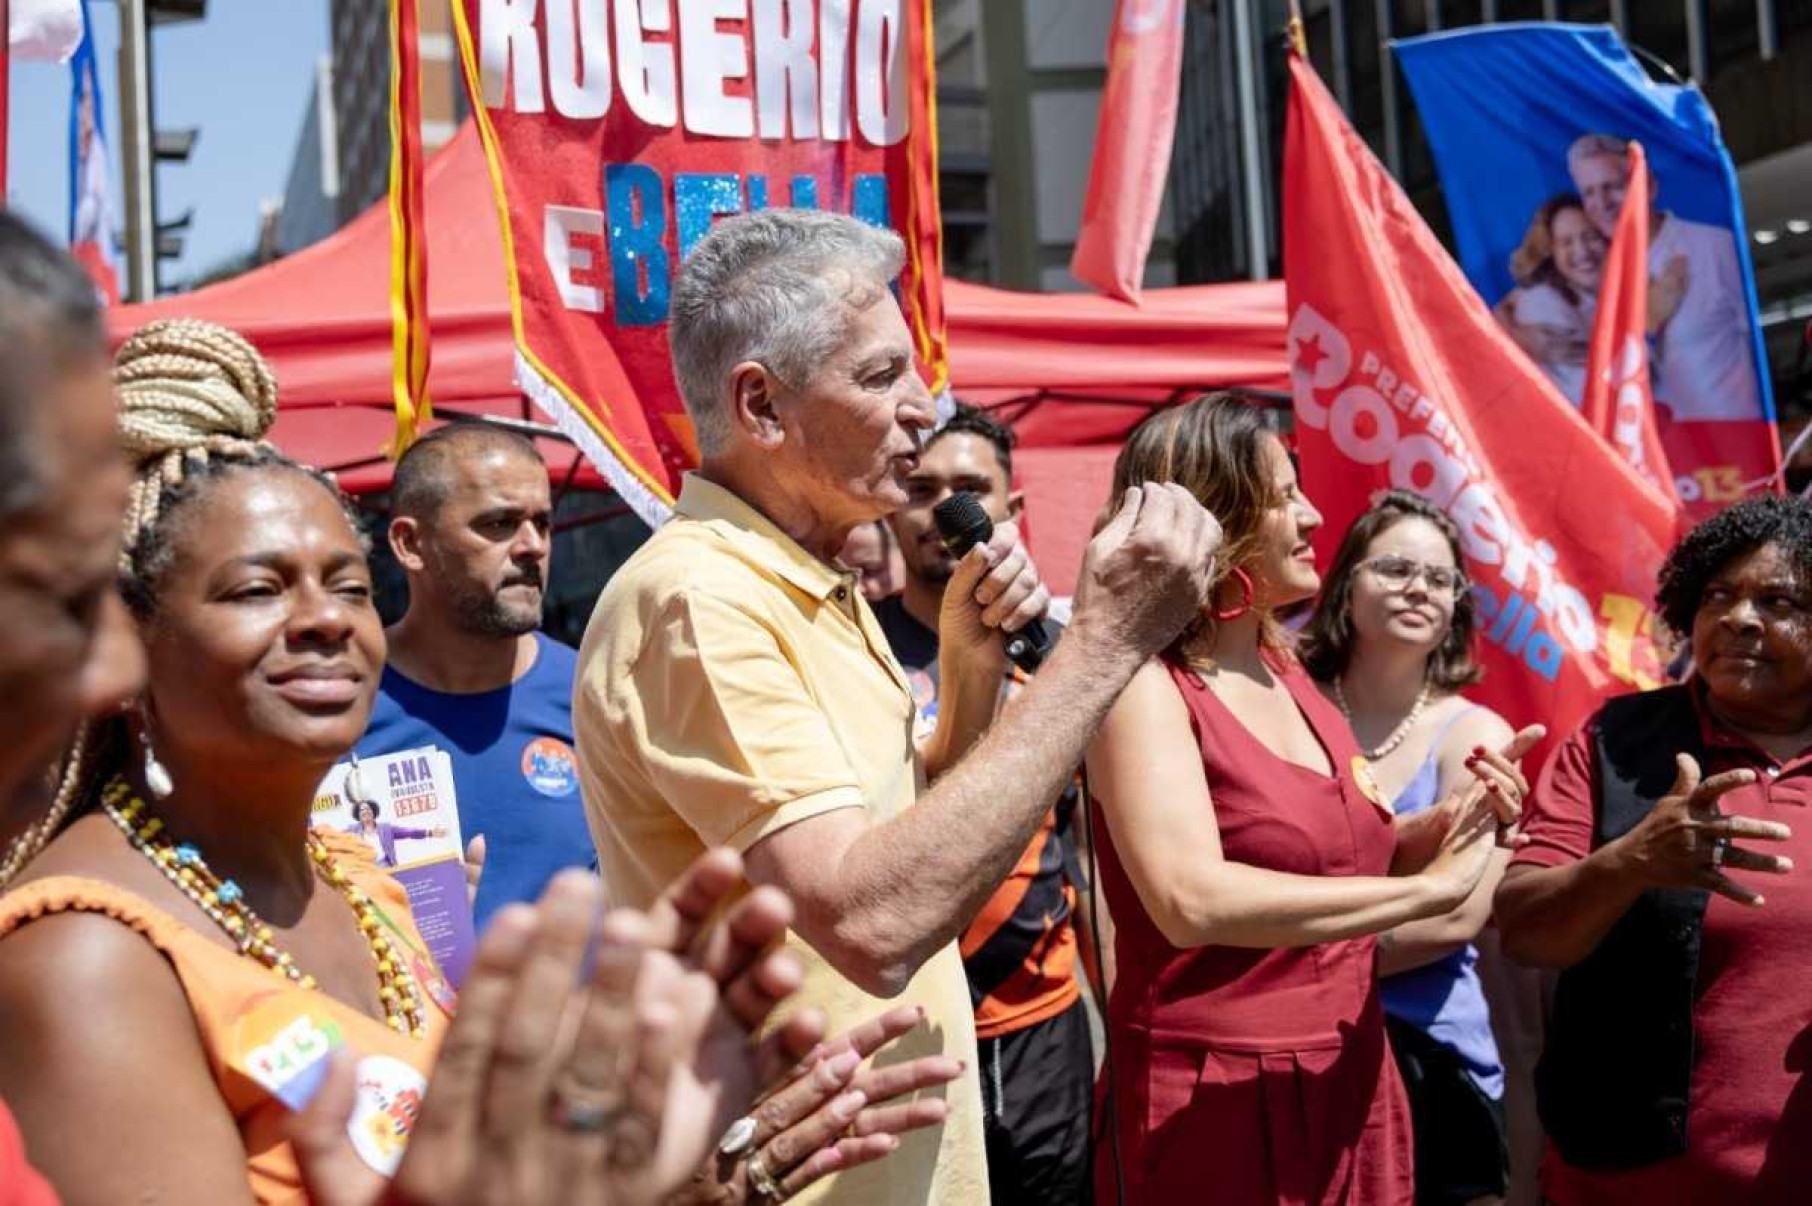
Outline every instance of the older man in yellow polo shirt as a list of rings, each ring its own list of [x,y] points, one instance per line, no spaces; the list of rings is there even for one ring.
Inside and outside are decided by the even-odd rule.
[[[940,1051],[967,1062],[964,1078],[948,1087],[942,1126],[905,1133],[889,1158],[836,1173],[798,1199],[866,1206],[978,1206],[988,1200],[971,1005],[955,941],[1022,852],[1119,691],[1203,607],[1219,525],[1180,487],[1151,485],[1129,493],[1090,549],[1067,637],[1014,705],[990,728],[1004,663],[1000,637],[1043,612],[1049,598],[1009,523],[958,565],[939,617],[944,686],[935,731],[917,740],[911,690],[853,576],[834,560],[851,530],[901,507],[922,434],[934,425],[933,401],[913,368],[913,340],[889,288],[903,261],[898,237],[834,214],[778,210],[726,219],[685,260],[673,290],[670,335],[677,378],[704,460],[686,480],[673,518],[613,578],[599,602],[582,647],[574,713],[583,789],[605,880],[620,904],[645,906],[705,848],[725,843],[743,851],[751,879],[786,889],[798,906],[792,942],[808,968],[797,1002],[824,1010],[833,1033],[870,1017],[891,997],[921,1005],[929,1023],[886,1054],[895,1063]],[[855,1134],[886,1122],[858,1117]]]

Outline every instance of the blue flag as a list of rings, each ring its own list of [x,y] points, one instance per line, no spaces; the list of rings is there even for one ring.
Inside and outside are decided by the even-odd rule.
[[[1708,102],[1695,86],[1653,83],[1611,26],[1522,23],[1443,32],[1393,43],[1434,154],[1463,270],[1517,341],[1577,405],[1601,272],[1624,192],[1628,140],[1642,143],[1656,187],[1650,248],[1650,362],[1662,431],[1684,500],[1697,512],[1732,501],[1779,470],[1772,394],[1735,171]]]

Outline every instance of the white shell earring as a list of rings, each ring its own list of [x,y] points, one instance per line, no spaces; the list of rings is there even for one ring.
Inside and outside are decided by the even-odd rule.
[[[366,788],[357,754],[351,754],[351,764],[342,782],[342,793],[346,799],[355,805],[372,799]]]
[[[174,793],[173,779],[167,767],[157,758],[150,735],[148,725],[141,721],[140,738],[143,749],[143,776],[146,787],[158,800],[166,799]]]

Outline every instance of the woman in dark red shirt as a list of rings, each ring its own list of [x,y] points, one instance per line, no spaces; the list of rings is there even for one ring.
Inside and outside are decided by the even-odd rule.
[[[1795,497],[1747,500],[1705,521],[1681,542],[1662,569],[1656,608],[1670,629],[1691,635],[1696,675],[1690,681],[1612,700],[1557,748],[1531,800],[1527,846],[1517,853],[1494,900],[1504,951],[1528,965],[1561,969],[1535,1083],[1549,1148],[1542,1175],[1544,1195],[1555,1204],[1804,1203],[1812,1193],[1812,881],[1801,868],[1812,862],[1812,504]]]
[[[1476,785],[1414,818],[1394,819],[1345,722],[1289,652],[1272,612],[1310,598],[1320,585],[1309,540],[1321,518],[1299,489],[1291,460],[1256,408],[1222,395],[1163,412],[1134,432],[1116,465],[1116,492],[1145,479],[1181,483],[1218,517],[1225,533],[1214,608],[1162,661],[1145,666],[1114,708],[1088,756],[1090,786],[1097,795],[1102,882],[1116,923],[1117,972],[1109,1004],[1109,1057],[1101,1082],[1103,1126],[1096,1153],[1098,1199],[1105,1203],[1399,1203],[1413,1199],[1410,1125],[1405,1097],[1387,1045],[1375,973],[1374,935],[1408,921],[1448,912],[1467,897],[1489,864],[1498,823],[1514,821],[1524,784],[1511,762],[1540,730],[1470,762]]]

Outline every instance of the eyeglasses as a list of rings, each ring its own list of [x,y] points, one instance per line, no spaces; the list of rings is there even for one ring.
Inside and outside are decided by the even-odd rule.
[[[1360,563],[1358,568],[1367,570],[1388,590],[1397,591],[1406,590],[1419,575],[1430,592],[1436,594],[1455,594],[1466,584],[1465,576],[1458,568],[1450,566],[1427,565],[1405,557],[1386,555],[1372,558]]]

